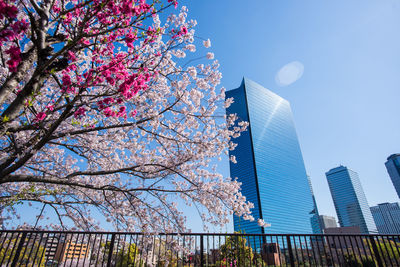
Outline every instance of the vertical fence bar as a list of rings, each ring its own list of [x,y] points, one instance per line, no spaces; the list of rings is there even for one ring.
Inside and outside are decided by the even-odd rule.
[[[294,258],[291,244],[290,236],[288,234],[286,237],[288,250],[290,263],[290,266],[293,267],[295,266]]]
[[[310,255],[311,255],[310,250],[308,247],[308,241],[306,236],[304,236],[304,240],[306,252],[307,261],[310,265],[311,267],[312,263]]]
[[[135,241],[134,245],[135,243],[134,250],[133,265],[135,265],[136,261],[136,256],[138,248],[137,246],[139,238],[137,233],[135,236],[135,240],[134,243]],[[160,252],[158,255],[158,259],[160,256]],[[160,238],[160,243],[161,241],[161,236]]]
[[[28,250],[26,246],[22,254],[21,258],[22,262],[25,256],[25,254],[27,251]],[[27,233],[27,235],[29,234],[29,236],[27,240],[28,247],[30,242],[30,241],[32,237],[32,233],[31,232],[29,233]],[[31,249],[32,251],[34,248],[34,243]],[[29,261],[29,256],[28,259]],[[39,250],[39,247],[38,248]]]
[[[293,236],[293,243],[294,251],[295,253],[293,254],[296,258],[294,262],[298,264],[300,264],[300,260],[299,258],[298,251],[296,243],[296,236]]]
[[[382,242],[381,244],[379,237],[377,235],[377,240],[379,245],[379,249],[381,250],[384,262],[385,265],[388,261],[388,266],[393,266],[392,263],[392,261],[388,250],[386,246],[385,239],[382,237],[381,236]]]
[[[36,235],[37,237],[36,233],[34,236],[33,233],[30,233],[27,243],[29,244],[31,241],[32,235],[33,237],[33,248],[36,242]],[[30,249],[29,253],[27,258],[29,262],[33,249]],[[25,252],[26,253],[28,249],[26,248],[22,256],[22,260],[25,256]],[[38,248],[39,250],[39,247]]]
[[[361,242],[362,246],[363,254],[365,254],[365,258],[367,262],[368,260],[368,252],[370,252],[370,251],[369,247],[367,250],[365,245],[369,244],[368,243],[368,241],[366,237],[367,236],[362,236],[361,238]],[[370,254],[372,254],[371,252]]]
[[[320,247],[320,239],[318,237],[320,236],[314,236],[314,243],[316,246],[317,250],[315,251],[316,255],[316,258],[317,262],[321,261],[321,265],[323,265],[323,261],[322,254]]]
[[[203,267],[204,265],[204,254],[203,256],[204,252],[204,246],[203,235],[200,235],[200,266]]]
[[[378,263],[378,267],[383,267],[383,264],[380,256],[379,251],[376,245],[374,236],[369,236],[369,239],[371,243],[374,254],[376,259]]]
[[[8,266],[9,265],[11,260],[13,256],[14,254],[15,256],[14,251],[15,251],[17,247],[17,243],[20,238],[21,234],[22,233],[17,233],[17,236],[15,241],[12,245],[12,249],[10,253],[10,258],[9,256],[8,262],[6,266]],[[13,234],[12,237],[14,236]],[[10,241],[9,244],[11,243]]]
[[[19,259],[19,256],[21,251],[24,244],[27,233],[25,232],[23,232],[17,249],[12,263],[11,266],[18,266],[16,265]]]
[[[346,260],[343,246],[341,240],[341,236],[336,235],[335,237],[339,240],[338,241],[339,244],[341,257],[343,261],[344,262],[340,263],[340,259],[338,259],[340,264],[345,264]]]
[[[396,266],[399,266],[398,258],[396,257],[395,250],[394,250],[392,245],[392,241],[389,237],[389,235],[386,239],[388,242],[391,249],[394,260],[396,264]]]
[[[47,238],[44,239],[44,247],[42,252],[39,258],[39,261],[38,262],[40,267],[40,264],[43,258],[45,259],[45,251],[48,235],[49,237],[49,233],[47,233]],[[40,245],[42,243],[39,243],[38,246],[37,251],[39,251]],[[44,233],[43,234],[44,236]]]
[[[62,255],[64,256],[62,256],[64,263],[63,267],[65,267],[66,263],[68,259],[68,255],[67,253],[69,248],[68,239],[68,238],[70,235],[71,234],[67,233],[66,232],[64,242],[62,248]],[[41,242],[40,240],[39,244]],[[61,267],[61,264],[60,265]]]
[[[114,247],[115,237],[115,235],[117,234],[113,233],[111,238],[111,242],[109,248],[109,250],[107,262],[107,267],[111,267],[112,259],[112,255]]]
[[[101,243],[103,238],[103,234],[100,234],[100,238],[98,242],[99,246],[98,244],[98,254],[97,252],[96,258],[95,265],[98,266],[99,258],[99,257],[101,250],[102,243]],[[96,240],[97,238],[97,233],[95,239]],[[104,256],[104,251],[103,253],[103,258]]]
[[[316,252],[314,248],[314,240],[316,240],[316,238],[314,237],[310,237],[310,248],[312,255],[312,257],[314,261],[316,266],[318,266],[318,261],[315,254]]]
[[[325,256],[326,265],[328,266],[329,265],[328,262],[328,255],[325,245],[325,241],[323,237],[322,236],[318,236],[319,241],[321,244],[323,248],[322,251],[324,252]],[[321,263],[324,264],[323,258],[321,255]]]
[[[355,240],[356,246],[358,253],[358,254],[360,258],[361,262],[363,262],[363,259],[362,254],[360,250],[360,244],[363,242],[361,236],[356,236]]]
[[[83,266],[85,266],[87,257],[91,255],[88,255],[90,249],[90,245],[91,233],[89,233],[87,241],[87,244],[84,258],[83,262]]]
[[[12,241],[13,233],[9,233],[11,234],[11,240],[10,238],[7,244],[7,246],[5,250],[6,253],[7,252],[11,242]],[[0,262],[0,266],[3,266],[3,263],[6,258],[6,254],[7,255],[5,252],[4,255],[2,261]],[[8,233],[6,233],[4,242],[2,243],[6,242],[7,240]],[[3,249],[3,244],[2,245],[1,249],[2,247]]]
[[[397,260],[400,256],[400,253],[396,239],[397,240],[399,240],[397,235],[397,239],[395,236],[392,236],[392,237],[394,244],[395,247],[397,252],[397,256],[396,260],[397,262]],[[396,253],[394,253],[395,254],[396,256]]]
[[[117,238],[118,238],[115,254],[116,256],[116,262],[118,259],[118,255],[120,251],[119,250],[120,246],[121,234],[118,234]],[[114,242],[115,244],[115,239]]]
[[[206,250],[205,259],[205,263],[207,267],[209,263],[209,236],[207,236],[209,235],[205,236],[207,240],[206,241],[206,247],[205,252]]]

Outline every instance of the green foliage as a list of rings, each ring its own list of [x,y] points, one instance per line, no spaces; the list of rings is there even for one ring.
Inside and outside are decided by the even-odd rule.
[[[36,242],[30,244],[24,245],[21,250],[19,256],[18,266],[25,267],[31,267],[35,266],[44,267],[45,265],[45,256],[44,258],[45,251],[45,247],[41,246]],[[17,248],[13,249],[12,248],[19,245],[20,239],[18,238],[11,239],[5,240],[3,245],[0,251],[0,262],[7,263],[11,264],[14,259],[16,252]]]
[[[375,243],[378,250],[381,258],[383,257],[384,259],[381,259],[384,261],[385,259],[388,261],[392,260],[397,262],[400,261],[400,258],[399,251],[395,248],[400,247],[400,243],[396,242],[392,240],[383,240],[381,241],[375,240]],[[370,241],[365,240],[366,241],[363,243],[368,243],[369,248],[372,254],[373,258],[376,258],[375,251],[374,253],[373,247]]]
[[[248,266],[252,264],[253,259],[254,255],[252,251],[252,248],[246,245],[247,241],[244,237],[238,236],[231,236],[226,239],[225,244],[220,247],[221,259],[223,259],[219,262],[221,266]]]
[[[371,258],[373,257],[368,257],[366,258],[364,257],[361,259],[352,254],[348,255],[345,255],[345,259],[346,267],[374,267],[376,266],[375,261]]]
[[[131,244],[126,248],[125,249],[118,252],[116,262],[116,266],[128,266],[126,267],[132,266],[136,266],[140,267],[145,265],[145,263],[141,258],[139,251],[136,245],[137,244]]]
[[[376,242],[378,249],[384,256],[385,257],[392,259],[396,259],[398,260],[400,259],[398,250],[396,249],[395,248],[400,246],[400,244],[395,242],[391,240],[386,240],[383,242]]]

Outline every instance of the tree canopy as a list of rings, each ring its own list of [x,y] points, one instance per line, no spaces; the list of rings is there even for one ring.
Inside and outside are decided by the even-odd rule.
[[[118,229],[137,231],[185,231],[185,218],[177,206],[177,199],[181,199],[189,205],[206,208],[199,210],[204,220],[217,225],[224,225],[232,212],[251,220],[250,210],[252,206],[240,192],[240,183],[228,177],[224,177],[212,166],[213,160],[234,147],[233,139],[246,129],[247,122],[236,122],[236,116],[224,117],[224,105],[230,105],[225,100],[224,89],[218,88],[222,74],[218,71],[219,64],[211,52],[204,53],[202,63],[191,65],[190,55],[200,46],[210,47],[210,40],[196,38],[194,28],[196,21],[187,19],[187,9],[183,6],[178,13],[176,0],[160,1],[130,0],[25,0],[1,1],[0,6],[0,211],[5,220],[17,216],[15,206],[19,203],[42,203],[46,205],[45,212],[56,214],[58,222],[49,226],[55,228],[67,228],[72,224],[76,228],[89,230],[98,228],[98,220],[92,214],[95,209]]]

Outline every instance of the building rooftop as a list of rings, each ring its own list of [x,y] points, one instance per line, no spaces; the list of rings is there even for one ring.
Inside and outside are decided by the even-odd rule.
[[[345,166],[340,165],[340,166],[330,169],[327,173],[326,171],[326,175],[331,175],[331,174],[345,170],[349,169]]]
[[[387,159],[388,161],[395,158],[396,157],[400,157],[400,153],[398,153],[390,155]]]

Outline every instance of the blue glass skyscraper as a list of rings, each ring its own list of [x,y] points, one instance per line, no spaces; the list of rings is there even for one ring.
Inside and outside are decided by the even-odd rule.
[[[385,164],[386,167],[388,172],[399,198],[400,198],[400,154],[393,154],[387,158],[387,162]]]
[[[379,233],[382,234],[400,234],[400,208],[399,203],[382,203],[370,208],[376,225]]]
[[[360,228],[361,233],[377,233],[377,229],[374,221],[366,198],[357,173],[343,166],[339,166],[328,171],[326,175],[334,204],[339,221],[340,227],[357,226]]]
[[[256,222],[250,222],[234,216],[234,230],[249,233],[312,233],[310,220],[314,213],[314,205],[297,136],[295,129],[289,102],[265,88],[250,80],[245,78],[239,88],[226,92],[226,98],[234,97],[234,102],[227,110],[227,114],[237,114],[240,120],[249,121],[249,129],[238,138],[233,140],[238,145],[234,151],[230,151],[230,155],[236,156],[237,164],[231,163],[230,168],[231,176],[242,182],[242,194],[254,204],[253,217],[262,219],[272,225],[267,228],[260,228]]]

